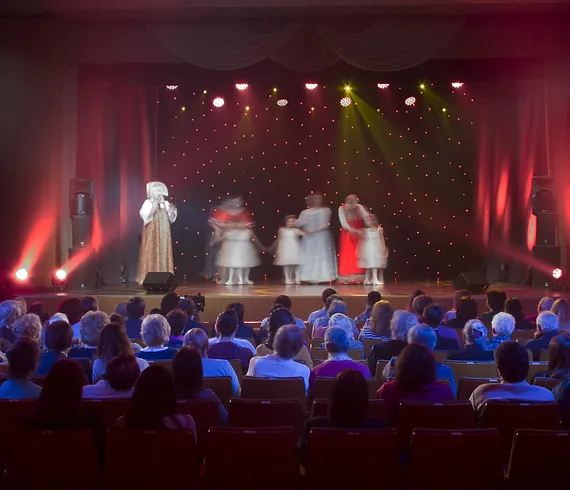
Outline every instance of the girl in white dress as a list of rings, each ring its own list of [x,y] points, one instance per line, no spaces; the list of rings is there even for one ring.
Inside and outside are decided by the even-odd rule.
[[[217,265],[227,269],[228,273],[228,280],[225,285],[234,285],[253,284],[249,279],[249,272],[251,268],[260,265],[261,261],[257,250],[254,244],[256,238],[248,223],[237,222],[228,225],[223,229],[222,236],[222,244],[218,259]]]
[[[365,284],[382,285],[384,284],[383,270],[387,267],[388,249],[385,244],[383,228],[378,224],[377,219],[374,215],[369,215],[366,220],[366,227],[363,231],[359,246],[358,255],[358,267],[365,269]]]
[[[299,275],[299,268],[301,255],[300,238],[304,233],[296,225],[297,216],[293,215],[289,215],[285,217],[285,226],[279,229],[276,244],[277,249],[276,251],[274,264],[283,267],[284,270],[285,284],[300,284]]]

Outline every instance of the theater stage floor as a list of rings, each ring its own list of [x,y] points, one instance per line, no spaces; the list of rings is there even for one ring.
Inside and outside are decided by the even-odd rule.
[[[309,313],[322,306],[320,299],[321,292],[327,285],[311,285],[289,286],[276,283],[256,284],[252,286],[227,286],[203,282],[180,285],[175,292],[181,295],[202,293],[206,298],[206,309],[201,315],[201,321],[213,321],[221,310],[230,302],[242,302],[245,306],[247,321],[259,321],[264,317],[278,294],[287,294],[292,298],[294,315],[306,320]],[[136,285],[108,285],[96,291],[68,291],[63,293],[47,292],[24,295],[29,302],[42,301],[47,304],[50,313],[54,312],[58,303],[67,297],[88,295],[93,295],[99,298],[102,311],[112,312],[117,304],[126,300],[135,295],[144,296],[148,310],[159,306],[162,294],[149,294]],[[407,308],[410,295],[416,289],[421,289],[438,303],[447,308],[451,308],[454,290],[451,283],[401,282],[397,284],[388,284],[374,288],[382,293],[383,298],[389,300],[395,308]],[[523,302],[525,314],[532,314],[535,310],[538,300],[545,295],[558,296],[562,293],[554,293],[544,290],[532,289],[513,284],[493,284],[489,287],[504,289],[509,297],[518,297]],[[349,315],[354,316],[363,310],[366,295],[373,287],[358,285],[336,285],[332,285],[347,304]],[[478,303],[479,312],[485,311],[485,295],[474,296]]]

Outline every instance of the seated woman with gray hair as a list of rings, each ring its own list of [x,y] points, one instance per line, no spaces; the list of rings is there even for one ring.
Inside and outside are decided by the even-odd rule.
[[[306,391],[308,388],[310,371],[308,367],[293,360],[303,347],[304,343],[303,332],[301,328],[296,325],[287,325],[279,328],[275,335],[273,346],[274,353],[262,357],[256,356],[251,359],[247,373],[247,376],[266,378],[282,378],[299,377],[303,378]]]
[[[87,358],[93,361],[96,357],[100,334],[104,326],[110,323],[110,319],[108,315],[101,311],[88,311],[81,319],[79,328],[82,346],[73,348],[68,352],[68,357],[73,358]]]
[[[483,347],[486,350],[494,351],[502,342],[511,340],[511,336],[515,328],[515,320],[513,316],[504,312],[498,312],[492,317],[491,323],[493,336],[484,342]]]
[[[362,342],[358,340],[355,340],[355,337],[353,327],[353,320],[347,316],[339,313],[334,315],[330,319],[328,328],[333,327],[337,327],[343,329],[347,333],[349,340],[349,349],[357,349],[361,351],[364,358],[364,347]],[[326,345],[323,346],[326,348]]]
[[[331,324],[332,317],[337,314],[347,315],[347,306],[341,299],[333,300],[329,304],[327,317],[320,318],[314,323],[312,338],[324,338],[324,334],[326,330]],[[350,318],[349,319],[352,330],[353,337],[358,336],[359,332],[354,319]]]
[[[332,378],[336,377],[338,373],[345,369],[354,369],[361,372],[365,378],[372,378],[369,370],[366,366],[351,359],[347,354],[350,343],[349,336],[344,329],[337,327],[331,327],[326,330],[324,341],[328,354],[328,359],[312,369],[309,382],[309,389],[312,390],[317,377]]]
[[[462,351],[455,352],[448,357],[449,360],[474,361],[494,361],[494,356],[493,351],[483,349],[483,345],[487,337],[487,328],[484,323],[477,319],[467,321],[463,329],[463,334],[465,343]]]
[[[136,356],[150,362],[160,360],[171,360],[177,352],[176,348],[166,346],[170,338],[171,329],[169,324],[165,317],[160,314],[150,314],[143,320],[141,328],[141,336],[146,347],[137,352]]]
[[[39,316],[32,314],[25,314],[13,323],[13,331],[17,340],[21,340],[24,338],[28,338],[40,344],[42,332],[42,324]]]
[[[9,343],[6,345],[2,345],[3,350],[11,344],[16,341],[16,337],[12,329],[14,322],[23,315],[21,304],[15,300],[5,300],[0,303],[0,338],[5,340]]]

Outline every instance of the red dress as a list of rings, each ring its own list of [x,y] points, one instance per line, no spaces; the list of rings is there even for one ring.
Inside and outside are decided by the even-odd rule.
[[[359,205],[351,210],[347,210],[343,204],[339,209],[339,216],[342,227],[340,234],[339,247],[339,277],[347,277],[361,275],[363,274],[363,270],[357,266],[358,251],[360,236],[350,232],[346,229],[346,225],[352,229],[360,230],[364,228],[363,212],[361,206]]]

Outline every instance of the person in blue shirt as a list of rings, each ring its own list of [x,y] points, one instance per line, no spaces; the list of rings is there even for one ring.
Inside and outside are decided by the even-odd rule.
[[[182,298],[178,303],[177,309],[183,311],[187,316],[186,324],[183,332],[184,334],[193,328],[199,328],[207,333],[207,328],[196,319],[197,315],[196,307],[194,301],[190,298]]]
[[[160,314],[150,314],[143,321],[141,331],[142,338],[147,347],[136,353],[136,356],[146,360],[150,362],[160,360],[171,360],[178,349],[165,345],[170,341],[171,328],[165,317]]]
[[[382,294],[378,291],[370,291],[367,296],[366,305],[366,309],[359,315],[354,318],[357,323],[367,324],[368,320],[370,319],[373,307],[378,302],[382,300]]]
[[[28,338],[23,338],[15,343],[8,351],[7,355],[9,366],[9,379],[0,386],[0,398],[7,399],[19,399],[38,398],[41,391],[41,387],[30,380],[36,370],[39,360],[39,347],[37,342]]]
[[[58,361],[67,357],[66,352],[72,345],[73,331],[69,323],[62,320],[58,320],[49,324],[46,329],[45,342],[47,350],[41,357],[36,372],[36,376],[45,376],[51,367]]]
[[[143,298],[136,296],[127,301],[127,312],[126,329],[128,338],[135,341],[141,339],[141,334],[142,318],[144,317],[146,305]]]
[[[322,308],[311,313],[308,318],[307,323],[311,325],[319,318],[322,317],[327,316],[327,308],[326,304],[329,296],[337,294],[336,290],[331,288],[327,288],[322,291],[321,298],[324,305]]]
[[[171,310],[166,317],[171,329],[169,340],[166,346],[174,348],[179,349],[183,347],[184,336],[183,333],[188,318],[185,312],[179,309]]]

